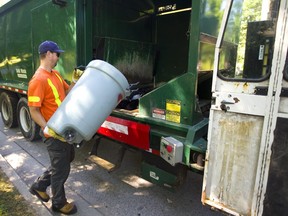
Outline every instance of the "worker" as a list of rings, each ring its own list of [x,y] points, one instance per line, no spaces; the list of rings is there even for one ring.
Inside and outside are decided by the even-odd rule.
[[[63,137],[50,135],[46,125],[48,121],[77,81],[74,79],[70,87],[64,79],[63,79],[58,71],[54,69],[60,57],[60,54],[64,52],[54,41],[44,41],[39,46],[38,50],[40,57],[40,65],[28,85],[28,104],[32,119],[41,127],[41,135],[47,148],[50,159],[50,167],[39,177],[35,181],[30,188],[30,192],[44,202],[48,202],[50,198],[46,191],[51,184],[52,194],[52,210],[58,212],[65,214],[73,214],[77,212],[77,207],[73,202],[69,203],[66,198],[64,185],[70,173],[70,164],[73,160],[75,155],[74,146],[67,143]]]

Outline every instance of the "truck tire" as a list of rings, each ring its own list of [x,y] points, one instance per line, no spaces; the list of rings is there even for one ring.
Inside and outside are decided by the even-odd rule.
[[[16,116],[17,109],[17,105],[18,99],[15,95],[7,93],[8,92],[2,92],[0,96],[0,105],[1,115],[3,122],[6,127],[11,128],[16,127],[18,123],[17,120],[17,114]]]
[[[39,139],[41,138],[39,134],[40,130],[40,128],[32,119],[31,114],[30,114],[28,105],[27,100],[25,97],[22,97],[19,101],[17,107],[17,114],[18,124],[21,131],[23,135],[26,139],[30,141],[34,141]]]

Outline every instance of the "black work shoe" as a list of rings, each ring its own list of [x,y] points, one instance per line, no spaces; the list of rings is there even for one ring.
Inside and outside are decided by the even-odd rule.
[[[33,186],[31,186],[31,188],[29,190],[30,193],[37,196],[38,198],[44,202],[48,202],[50,198],[48,194],[45,192],[40,191],[33,188]]]
[[[60,208],[57,208],[52,205],[52,209],[53,211],[62,213],[68,215],[73,214],[77,212],[77,208],[75,204],[73,202],[71,203],[67,202],[63,207],[59,209]]]

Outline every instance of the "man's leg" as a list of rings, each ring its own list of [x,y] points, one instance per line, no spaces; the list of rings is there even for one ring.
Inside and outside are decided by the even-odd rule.
[[[74,146],[69,144],[53,138],[49,138],[46,142],[48,151],[50,157],[51,165],[51,180],[52,196],[53,194],[52,201],[52,207],[54,210],[58,210],[62,212],[61,209],[68,205],[65,193],[64,185],[69,175],[70,171],[70,164],[74,157]],[[75,207],[70,204],[71,210]],[[70,211],[68,207],[68,211]]]
[[[42,175],[38,177],[36,181],[32,184],[29,190],[31,193],[31,194],[35,195],[41,200],[45,202],[48,202],[50,198],[48,194],[46,193],[47,187],[51,185],[51,167],[49,167]],[[40,134],[42,137],[43,142],[45,143],[46,139],[43,135]]]
[[[51,182],[51,170],[50,168],[44,172],[32,185],[29,190],[32,194],[37,196],[40,199],[45,202],[48,202],[50,198],[48,194],[46,192],[47,187],[50,186]]]

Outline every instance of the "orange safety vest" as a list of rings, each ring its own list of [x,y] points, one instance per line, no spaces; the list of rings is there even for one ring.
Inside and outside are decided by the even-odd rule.
[[[66,90],[68,90],[69,86],[61,76],[59,72],[53,69],[51,73],[41,68],[39,68],[35,73],[29,83],[28,88],[28,106],[35,107],[39,107],[41,113],[46,121],[48,121],[60,105],[64,99],[66,95]]]

